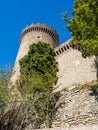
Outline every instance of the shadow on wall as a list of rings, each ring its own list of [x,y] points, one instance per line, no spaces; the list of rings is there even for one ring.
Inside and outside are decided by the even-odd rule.
[[[97,71],[96,75],[98,79],[98,56],[96,56],[95,61],[95,66]]]
[[[92,93],[90,93],[91,96],[95,96],[95,99],[98,103],[98,55],[97,57],[96,55],[95,59],[94,63],[95,61],[96,74],[97,80],[95,85],[93,86],[92,87]]]
[[[90,93],[91,96],[95,96],[95,99],[98,103],[98,83],[92,87],[92,93]]]

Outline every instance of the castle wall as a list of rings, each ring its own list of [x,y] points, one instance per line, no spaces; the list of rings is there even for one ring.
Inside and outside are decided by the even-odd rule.
[[[94,56],[89,58],[83,58],[78,50],[72,48],[69,44],[70,40],[66,41],[66,42],[59,46],[58,45],[59,40],[58,35],[57,35],[55,30],[52,30],[52,28],[48,27],[45,25],[35,24],[37,25],[32,24],[32,25],[26,27],[22,32],[20,40],[20,46],[16,60],[14,68],[13,74],[10,81],[13,83],[16,81],[20,74],[19,60],[27,54],[29,50],[29,46],[34,43],[38,43],[38,41],[42,41],[43,42],[48,43],[52,46],[51,47],[55,49],[55,58],[59,65],[58,80],[58,82],[56,86],[59,89],[63,89],[61,88],[67,87],[74,86],[74,84],[81,84],[92,81],[92,80],[96,80],[98,74],[97,70],[95,66],[95,58]]]
[[[66,51],[59,52],[60,48],[61,48],[67,45],[68,43],[68,41],[66,42],[59,47],[58,46],[55,50],[56,53],[58,51],[59,54],[55,56],[57,63],[58,61],[59,67],[58,78],[58,82],[56,86],[59,89],[66,88],[64,87],[69,87],[73,86],[74,88],[74,85],[79,84],[83,84],[87,82],[90,82],[97,79],[97,70],[95,66],[95,58],[94,56],[89,58],[83,58],[80,52],[79,51],[74,49],[70,47],[71,48],[64,50]]]

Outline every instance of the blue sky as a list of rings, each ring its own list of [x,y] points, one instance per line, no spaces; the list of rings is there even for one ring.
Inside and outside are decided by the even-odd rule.
[[[60,41],[60,43],[62,43],[71,37],[70,32],[66,29],[64,27],[65,22],[62,20],[62,16],[61,14],[66,11],[67,11],[69,16],[71,17],[72,13],[74,0],[1,0],[0,3],[0,44],[0,66],[1,68],[9,64],[14,64],[17,53],[19,48],[19,44],[20,34],[23,28],[30,24],[35,23],[48,24],[46,25],[52,26],[52,28],[56,30],[59,35]]]

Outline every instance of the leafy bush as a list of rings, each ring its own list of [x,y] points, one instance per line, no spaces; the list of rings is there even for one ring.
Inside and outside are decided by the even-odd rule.
[[[0,103],[2,107],[2,104],[8,100],[8,84],[11,74],[11,68],[8,68],[8,69],[4,71],[3,69],[0,69]]]
[[[44,121],[46,121],[46,126],[49,127],[51,126],[51,117],[54,110],[53,107],[55,103],[54,104],[54,99],[52,95],[53,89],[53,85],[56,84],[58,77],[57,78],[58,65],[55,60],[54,57],[54,51],[50,46],[49,44],[40,42],[36,44],[32,44],[30,47],[30,49],[27,55],[25,56],[19,61],[20,65],[20,70],[21,74],[20,79],[18,82],[18,89],[25,100],[30,101],[28,102],[33,102],[34,106],[34,110],[36,113],[36,115]]]

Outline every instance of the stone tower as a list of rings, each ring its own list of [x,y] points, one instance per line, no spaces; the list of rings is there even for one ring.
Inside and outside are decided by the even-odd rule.
[[[54,48],[57,47],[59,44],[59,37],[56,32],[56,31],[52,29],[53,28],[47,26],[43,24],[32,24],[30,25],[23,29],[23,30],[20,37],[20,46],[16,60],[14,68],[13,74],[10,81],[13,85],[19,76],[20,74],[19,60],[27,54],[29,50],[29,46],[34,43],[38,43],[40,41],[47,43],[49,43],[53,49]]]

